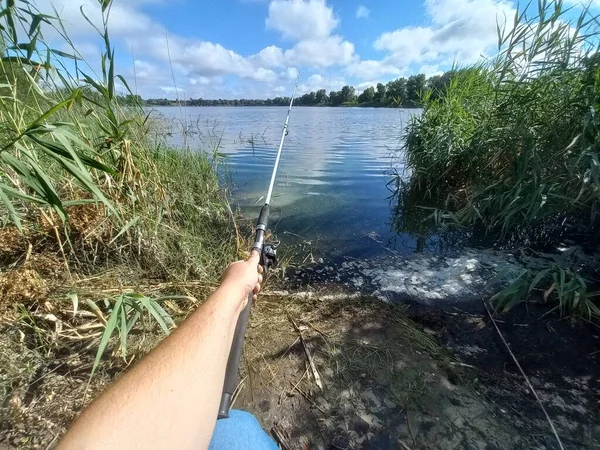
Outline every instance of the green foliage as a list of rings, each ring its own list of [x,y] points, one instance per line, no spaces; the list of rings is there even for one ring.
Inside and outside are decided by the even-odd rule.
[[[161,307],[160,302],[169,299],[173,299],[177,297],[164,297],[155,299],[136,293],[127,293],[110,300],[105,300],[105,305],[109,310],[109,316],[106,322],[93,365],[90,377],[94,375],[99,365],[112,337],[116,334],[119,338],[119,349],[122,357],[126,360],[128,349],[128,338],[132,331],[139,321],[146,322],[155,321],[160,327],[164,334],[168,335],[175,325],[170,315]],[[94,312],[103,318],[101,311],[96,304],[89,302]]]
[[[220,156],[217,150],[211,157],[201,152],[166,150],[161,138],[149,139],[150,128],[160,126],[140,107],[140,98],[129,91],[127,80],[115,73],[115,53],[107,33],[111,2],[102,1],[101,25],[95,28],[105,45],[100,57],[101,73],[94,74],[85,70],[86,65],[56,18],[36,15],[25,0],[15,8],[3,3],[0,12],[0,47],[7,50],[0,60],[0,217],[6,226],[11,223],[22,229],[38,227],[39,215],[50,219],[52,227],[64,222],[64,237],[79,264],[98,264],[99,252],[114,264],[126,259],[157,277],[185,279],[191,276],[213,278],[234,257],[237,247],[232,225],[233,217],[225,194],[220,190],[215,168]],[[101,218],[90,241],[74,243],[69,235],[69,213],[72,207],[100,205]],[[54,26],[65,42],[55,42],[70,52],[52,49],[45,43],[39,27],[42,22]],[[31,42],[14,44],[12,26],[29,31]],[[77,61],[75,75],[64,68],[65,59]],[[118,82],[128,91],[122,96],[115,91]],[[33,58],[45,61],[42,66],[31,66]],[[83,15],[91,24],[99,22]]]
[[[376,92],[374,87],[370,87],[366,89],[358,96],[358,101],[360,104],[373,102],[375,97]]]
[[[577,267],[582,253],[580,247],[572,247],[557,255],[552,255],[552,260],[546,269],[523,269],[513,280],[509,285],[493,296],[492,301],[496,301],[496,308],[501,309],[505,312],[517,304],[523,302],[534,291],[542,291],[544,302],[552,298],[559,304],[554,308],[559,310],[562,315],[576,313],[589,319],[593,317],[600,317],[600,309],[594,302],[594,297],[590,290],[589,282],[573,268]]]
[[[376,103],[383,104],[386,102],[387,87],[381,83],[378,83],[376,88],[377,88],[373,99]]]
[[[401,107],[409,108],[420,107],[422,98],[429,92],[431,96],[436,96],[443,91],[455,72],[450,71],[443,75],[433,77],[428,81],[423,74],[391,81],[386,85],[378,83],[376,87],[370,87],[365,90],[362,97],[356,95],[354,87],[345,86],[339,91],[331,91],[329,95],[324,89],[314,92],[306,93],[295,100],[295,106],[356,106]],[[181,101],[165,99],[151,99],[145,100],[131,95],[119,98],[122,104],[141,104],[149,106],[177,106],[182,104],[186,106],[288,106],[290,101],[289,97],[277,97],[273,99],[236,99],[232,100],[222,99],[190,99]]]
[[[63,222],[67,219],[66,206],[75,204],[60,186],[69,179],[77,191],[87,192],[93,199],[104,204],[109,211],[118,214],[101,182],[108,176],[117,178],[123,156],[122,147],[128,137],[128,120],[122,118],[114,97],[114,53],[109,44],[106,21],[111,2],[103,2],[104,29],[101,33],[106,44],[102,57],[102,80],[84,73],[80,74],[84,81],[83,87],[67,74],[56,69],[65,58],[77,58],[70,54],[51,48],[44,42],[40,27],[41,23],[53,24],[56,19],[35,13],[27,2],[22,1],[17,8],[9,2],[1,6],[0,15],[3,25],[0,29],[0,47],[6,50],[0,60],[0,77],[3,94],[0,98],[0,126],[3,132],[0,138],[0,198],[6,210],[5,222],[9,220],[22,230],[21,217],[33,207],[53,210]],[[82,122],[82,115],[76,112],[85,109],[96,121],[95,125],[105,132],[104,140],[110,140],[111,145],[101,153],[92,144]],[[28,30],[29,43],[17,43],[15,27]],[[64,87],[54,90],[56,77]],[[33,59],[44,60],[45,64],[33,63]],[[47,89],[39,87],[43,81]]]
[[[598,152],[600,142],[597,113],[600,103],[600,72],[598,50],[597,18],[586,9],[575,22],[569,20],[561,1],[541,0],[534,18],[519,10],[514,22],[499,31],[499,53],[496,58],[473,67],[455,71],[446,79],[429,79],[429,94],[424,95],[425,109],[421,116],[413,118],[406,131],[406,151],[407,165],[412,174],[407,189],[427,193],[427,204],[436,203],[438,208],[452,213],[453,220],[462,225],[484,227],[489,235],[502,239],[518,229],[529,229],[556,222],[557,228],[549,233],[564,236],[565,222],[580,234],[583,229],[588,236],[593,236],[597,227],[597,215],[600,187]],[[565,294],[579,284],[578,271],[562,267],[558,272],[558,279],[567,278],[558,300],[568,302],[571,306],[563,310],[577,311],[576,305],[589,304],[585,295]],[[523,287],[536,276],[532,273],[520,277],[521,288],[511,287],[511,297],[526,295]],[[418,89],[416,79],[413,87],[407,86],[407,92]],[[550,282],[550,275],[537,281]]]
[[[409,77],[406,83],[406,97],[411,106],[418,106],[419,100],[425,92],[426,86],[426,77],[423,73],[418,75]]]

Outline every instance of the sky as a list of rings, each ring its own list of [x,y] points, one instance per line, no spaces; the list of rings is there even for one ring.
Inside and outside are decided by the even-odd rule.
[[[518,2],[509,0],[200,0],[113,0],[109,23],[112,44],[115,48],[119,73],[129,80],[131,88],[145,98],[269,98],[289,95],[298,76],[300,94],[320,89],[339,90],[345,84],[354,86],[360,91],[379,82],[385,83],[401,76],[424,73],[429,77],[450,69],[454,64],[465,65],[495,54],[497,42],[497,24],[513,19]],[[97,33],[81,16],[79,5],[94,23],[101,23],[101,11],[97,0],[34,0],[42,12],[51,12],[54,5],[69,35],[81,54],[90,62],[99,61],[102,43]],[[49,42],[57,41],[57,34],[48,29],[44,35]],[[600,0],[592,0],[593,8],[600,8]],[[572,4],[580,0],[566,0]]]

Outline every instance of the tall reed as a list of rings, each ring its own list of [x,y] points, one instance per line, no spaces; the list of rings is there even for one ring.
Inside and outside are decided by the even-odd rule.
[[[593,242],[598,225],[597,213],[600,199],[599,124],[597,113],[600,107],[600,66],[598,17],[584,8],[576,20],[570,20],[574,10],[565,8],[561,0],[540,0],[535,14],[529,14],[527,8],[517,11],[514,20],[498,27],[498,53],[496,57],[456,72],[448,87],[434,99],[425,96],[423,115],[414,118],[407,128],[405,149],[408,167],[412,175],[406,188],[413,194],[401,196],[402,200],[419,198],[419,204],[434,205],[447,213],[435,215],[449,222],[470,226],[481,225],[489,235],[501,240],[517,230],[551,228],[547,234],[557,246],[568,235],[584,235]],[[587,292],[584,300],[570,303],[571,308],[587,314],[599,312]],[[550,284],[551,276],[545,273],[545,278]]]

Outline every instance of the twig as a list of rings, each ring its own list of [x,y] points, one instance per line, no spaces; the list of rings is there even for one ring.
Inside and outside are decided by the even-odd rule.
[[[413,431],[410,420],[408,407],[406,410],[406,419],[408,427],[409,432],[411,436],[413,443],[413,445],[416,445],[416,436]]]
[[[398,441],[401,447],[405,450],[412,450],[411,447],[410,447],[403,441],[399,439]]]
[[[289,444],[290,439],[287,433],[280,428],[279,424],[275,424],[271,429],[271,433],[275,439],[278,444],[280,445],[283,450],[292,450],[293,448],[290,443]]]
[[[487,303],[484,300],[483,303],[487,313],[503,343],[507,349],[510,355],[521,373],[531,391],[536,399],[546,418],[561,450],[565,450],[563,445],[556,429],[551,419],[535,389],[533,387],[530,381],[504,337],[501,331],[497,325],[495,320],[489,310]]]
[[[320,407],[305,393],[296,386],[292,385],[294,384],[290,382],[290,383],[296,391],[297,391],[307,400],[322,413],[327,416],[327,413]]]
[[[29,260],[31,256],[33,247],[32,246],[31,242],[29,242],[24,264],[26,264]]]
[[[243,376],[245,377],[241,379],[236,388],[232,397],[231,406],[232,408],[240,393],[247,376]]]
[[[295,329],[298,333],[306,355],[312,371],[315,381],[315,382],[320,389],[323,390],[323,385],[319,374],[315,365],[312,357],[305,342],[301,331],[293,319],[289,315],[289,320],[290,320]]]
[[[63,244],[58,231],[58,226],[55,225],[54,222],[44,211],[40,210],[40,212],[46,220],[53,228],[57,242],[59,246],[60,251],[63,258],[63,262],[68,275],[72,281],[72,276],[64,249]]]
[[[46,446],[45,450],[49,450],[49,449],[53,448],[54,445],[58,439],[59,435],[57,433],[47,446]]]
[[[300,337],[298,337],[288,348],[282,355],[279,359],[280,360],[284,358],[296,344],[299,340],[300,342]]]
[[[292,391],[297,388],[304,378],[308,373],[308,367],[304,372],[302,376],[298,381],[298,382],[294,384],[292,388],[289,392],[288,394],[291,394]]]

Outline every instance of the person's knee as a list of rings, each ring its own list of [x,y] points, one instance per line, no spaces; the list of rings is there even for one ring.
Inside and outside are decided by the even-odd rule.
[[[240,410],[230,410],[230,418],[225,420],[232,420],[236,422],[245,426],[254,427],[259,427],[260,429],[260,424],[254,415],[246,411]]]
[[[239,410],[231,410],[229,418],[217,421],[217,425],[209,449],[212,450],[225,450],[242,448],[250,450],[275,450],[278,448],[271,438],[267,435],[256,418],[251,414],[247,412]]]

